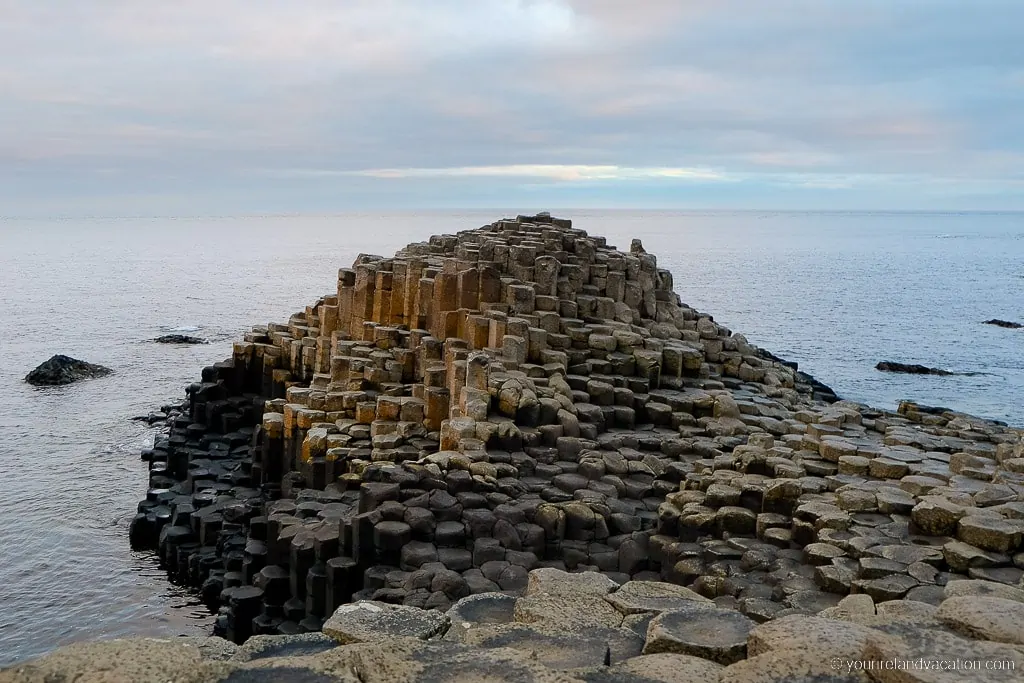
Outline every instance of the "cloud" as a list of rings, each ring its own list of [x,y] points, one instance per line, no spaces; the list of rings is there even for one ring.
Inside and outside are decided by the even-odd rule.
[[[530,186],[574,202],[584,184],[601,186],[600,202],[651,201],[645,186],[662,201],[701,202],[680,188],[717,183],[724,202],[742,206],[764,201],[768,188],[794,188],[870,204],[870,193],[891,202],[884,187],[899,187],[907,207],[934,205],[934,188],[959,183],[987,203],[1024,207],[1016,182],[1024,177],[1024,87],[1024,45],[1018,38],[1024,7],[1015,1],[823,0],[724,0],[714,3],[686,0],[440,0],[426,4],[412,0],[230,0],[163,3],[0,0],[0,202],[59,205],[89,189],[94,202],[132,192],[150,198],[176,193],[224,203],[225,212],[256,197],[323,205],[373,198],[389,206],[484,197],[517,199]]]
[[[314,176],[345,175],[384,179],[435,178],[526,178],[573,182],[579,181],[641,179],[648,178],[667,178],[697,181],[723,181],[728,179],[720,173],[707,169],[675,168],[634,168],[609,165],[570,165],[544,164],[524,165],[454,167],[444,168],[384,168],[342,172],[310,170],[286,170],[285,175],[309,175]]]

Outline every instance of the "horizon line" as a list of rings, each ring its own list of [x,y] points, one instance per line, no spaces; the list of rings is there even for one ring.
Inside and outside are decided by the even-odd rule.
[[[249,218],[336,217],[373,214],[402,215],[421,213],[499,213],[504,216],[531,215],[538,213],[531,210],[494,207],[411,207],[402,209],[384,208],[368,208],[322,211],[291,211],[215,212],[188,214],[163,213],[157,214],[94,214],[62,213],[46,215],[36,214],[22,214],[0,215],[0,221],[19,220],[138,220],[164,219],[171,220]],[[551,207],[540,211],[546,211],[558,218],[557,212],[591,213],[600,212],[633,213],[725,213],[810,214],[860,214],[867,215],[890,214],[945,215],[965,215],[990,214],[995,215],[1024,214],[1024,209],[808,209],[691,207]]]

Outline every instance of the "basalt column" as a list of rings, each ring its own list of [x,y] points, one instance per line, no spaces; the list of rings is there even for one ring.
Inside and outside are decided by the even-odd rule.
[[[256,328],[234,347],[231,361],[206,369],[149,455],[151,487],[132,527],[132,542],[156,548],[174,578],[192,584],[221,609],[219,630],[239,640],[250,634],[313,631],[336,606],[359,598],[444,609],[466,595],[495,590],[523,592],[530,569],[598,570],[619,581],[661,579],[682,585],[761,622],[792,610],[817,613],[850,593],[931,601],[953,578],[981,578],[1017,584],[1023,531],[1018,512],[1024,441],[1010,428],[908,403],[896,414],[840,401],[821,385],[678,299],[672,275],[637,241],[623,251],[565,221],[542,214],[515,218],[409,245],[390,258],[362,254],[340,273],[329,294],[283,323]]]

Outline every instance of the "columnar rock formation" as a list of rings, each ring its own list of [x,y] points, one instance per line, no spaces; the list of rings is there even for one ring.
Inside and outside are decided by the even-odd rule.
[[[968,577],[1016,586],[1024,568],[1024,449],[1019,431],[968,416],[906,404],[895,414],[837,400],[829,389],[679,301],[671,275],[635,240],[627,253],[543,213],[410,245],[391,258],[364,255],[340,271],[336,290],[285,323],[255,328],[224,362],[208,368],[151,452],[151,489],[132,526],[133,544],[156,547],[171,574],[222,607],[217,630],[239,643],[254,635],[316,631],[339,606],[359,599],[443,610],[467,595],[499,590],[521,595],[534,568],[600,571],[616,582],[659,580],[685,586],[754,622],[830,609],[849,593],[865,593],[877,602],[905,598],[937,605],[949,581]]]

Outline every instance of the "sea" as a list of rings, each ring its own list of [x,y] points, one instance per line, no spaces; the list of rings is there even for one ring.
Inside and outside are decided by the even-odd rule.
[[[335,289],[337,271],[363,252],[389,255],[407,243],[478,227],[520,210],[200,217],[104,217],[0,220],[0,667],[21,661],[73,641],[137,634],[166,637],[209,634],[213,619],[193,596],[169,583],[152,554],[129,549],[127,526],[148,483],[139,452],[153,441],[156,428],[132,419],[180,399],[204,366],[230,357],[231,343],[255,324],[281,321]],[[904,398],[1024,426],[1024,331],[982,324],[992,318],[1024,322],[1024,213],[742,212],[564,210],[552,212],[626,250],[635,237],[669,269],[683,301],[779,356],[794,361],[845,398],[892,410]],[[111,367],[114,374],[64,387],[35,388],[22,381],[26,373],[56,353]],[[972,375],[917,376],[882,373],[873,368],[881,360],[920,363]],[[197,346],[166,346],[149,340],[172,331],[201,336],[211,343]]]

